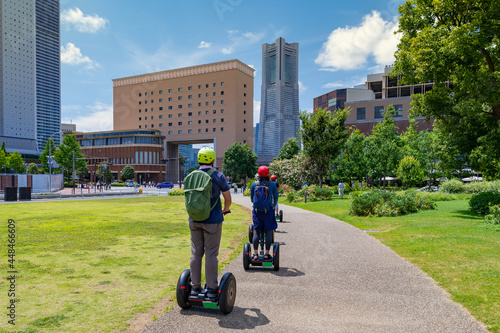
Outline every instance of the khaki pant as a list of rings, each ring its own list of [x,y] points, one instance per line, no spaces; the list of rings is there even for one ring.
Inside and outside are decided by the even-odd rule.
[[[217,289],[218,285],[217,279],[218,275],[218,256],[221,237],[222,223],[212,224],[199,223],[195,222],[190,222],[189,225],[191,232],[191,257],[190,261],[191,277],[191,284],[193,288],[197,288],[201,286],[201,271],[203,254],[205,257],[205,274],[207,287],[213,289]]]

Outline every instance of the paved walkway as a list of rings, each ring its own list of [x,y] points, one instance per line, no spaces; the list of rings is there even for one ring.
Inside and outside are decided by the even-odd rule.
[[[232,313],[224,315],[215,310],[196,308],[183,310],[176,306],[143,331],[146,332],[224,332],[250,330],[258,332],[454,332],[486,332],[483,326],[458,305],[452,302],[444,291],[421,271],[398,256],[390,249],[362,231],[333,218],[284,205],[284,222],[280,223],[274,239],[280,243],[280,268],[278,272],[263,268],[251,267],[249,271],[244,271],[240,254],[222,273],[230,271],[235,275],[237,282],[237,293],[235,307]],[[250,199],[241,195],[233,195],[233,202],[250,207]]]

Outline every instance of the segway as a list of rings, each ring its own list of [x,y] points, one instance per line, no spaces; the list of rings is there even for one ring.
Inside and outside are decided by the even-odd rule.
[[[272,236],[272,255],[270,259],[265,259],[264,255],[265,243],[265,234],[262,230],[261,238],[260,236],[259,242],[261,250],[258,259],[256,260],[253,259],[251,248],[251,244],[247,241],[244,245],[243,254],[243,266],[245,270],[249,269],[251,265],[256,266],[269,267],[273,267],[275,271],[279,271],[279,244],[276,242],[274,242],[274,230]],[[249,239],[251,243],[253,236],[254,230],[253,225],[249,225]]]
[[[176,293],[178,305],[185,310],[193,306],[200,306],[204,308],[220,309],[223,314],[228,314],[233,310],[236,294],[236,280],[233,274],[228,272],[221,279],[217,293],[217,297],[209,298],[207,295],[207,289],[206,285],[198,295],[191,295],[191,274],[190,269],[186,269],[181,274],[178,280]]]
[[[249,243],[252,244],[253,242],[254,227],[252,223],[250,226],[249,224]],[[272,234],[272,238],[271,242],[274,243],[275,230],[273,230]]]

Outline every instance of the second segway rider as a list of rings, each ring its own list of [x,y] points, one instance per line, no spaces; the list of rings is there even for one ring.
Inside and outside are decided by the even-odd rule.
[[[272,258],[269,252],[272,240],[272,233],[277,227],[277,223],[275,217],[275,207],[278,201],[278,191],[275,183],[269,180],[269,169],[265,166],[261,166],[258,170],[259,180],[253,183],[251,189],[251,200],[253,204],[252,216],[254,228],[253,242],[254,250],[253,260],[258,260],[259,257],[258,252],[259,236],[264,230],[266,239],[264,259],[270,259]]]
[[[201,271],[203,254],[205,256],[205,273],[207,288],[207,297],[217,297],[218,257],[221,238],[223,216],[230,212],[231,199],[230,188],[224,175],[212,168],[216,155],[212,148],[204,147],[198,153],[199,170],[192,171],[185,179],[186,208],[189,216],[189,227],[191,231],[191,257],[190,261],[191,277],[191,295],[197,295],[202,291],[201,284]],[[224,208],[222,208],[220,197],[221,192],[224,199]]]
[[[277,176],[276,175],[272,175],[270,179],[270,180],[276,184],[276,187],[278,191],[278,196],[279,194],[279,186],[280,186],[277,180]],[[275,213],[276,219],[278,219],[279,211],[279,206],[278,202],[276,202],[275,209]]]

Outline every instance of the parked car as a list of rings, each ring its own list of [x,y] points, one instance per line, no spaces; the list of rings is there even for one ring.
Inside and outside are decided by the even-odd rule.
[[[173,188],[174,186],[172,182],[163,182],[156,185],[158,186],[156,186],[158,189],[163,188]]]
[[[133,180],[128,180],[124,183],[125,185],[125,186],[129,187],[133,187],[135,183]]]
[[[435,192],[436,192],[440,189],[436,186],[426,186],[417,190],[417,191],[421,192],[419,191]]]

